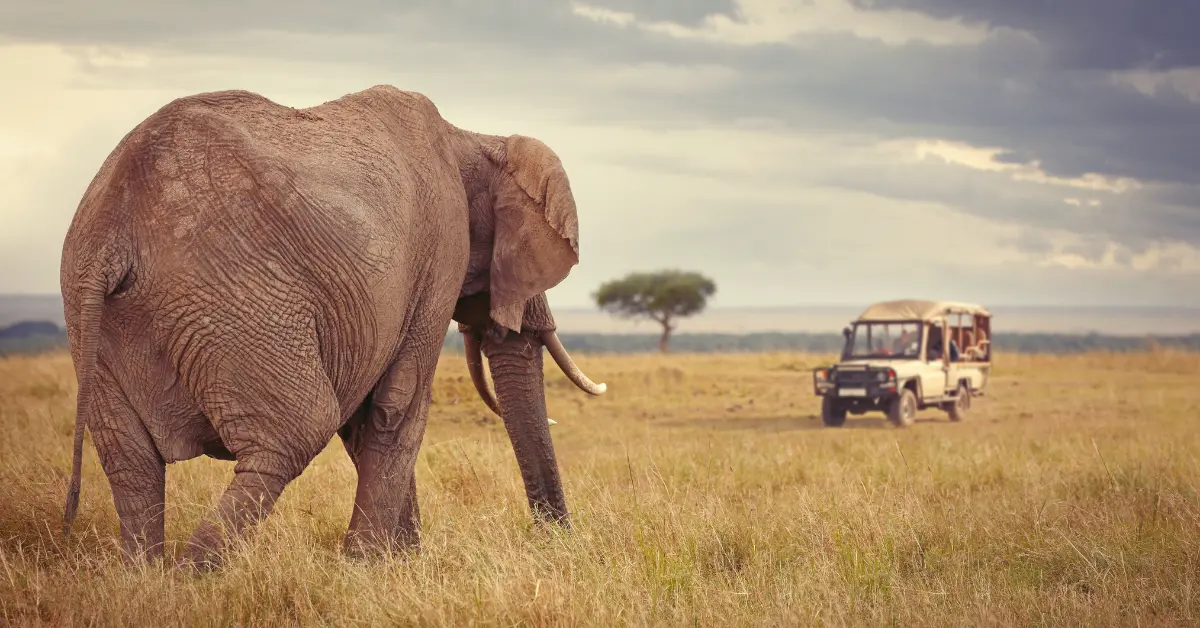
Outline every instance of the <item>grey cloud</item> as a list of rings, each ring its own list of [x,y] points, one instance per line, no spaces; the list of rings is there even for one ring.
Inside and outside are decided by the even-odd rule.
[[[1069,254],[1077,254],[1089,261],[1095,262],[1101,260],[1110,248],[1110,241],[1104,238],[1093,236],[1086,236],[1077,243],[1069,245],[1063,248],[1063,252]]]
[[[689,26],[697,25],[710,15],[722,14],[731,17],[736,17],[738,10],[737,2],[733,0],[598,0],[588,4],[613,10],[634,14],[651,21],[667,21]]]
[[[294,2],[219,0],[162,3],[154,0],[116,0],[102,4],[81,0],[60,0],[56,2],[28,3],[8,2],[0,7],[0,31],[12,38],[94,43],[121,43],[170,42],[178,38],[219,32],[244,31],[263,28],[296,31],[335,33],[342,32],[385,32],[391,28],[381,16],[396,15],[396,4],[382,0],[353,0],[340,6],[311,0],[298,0]]]
[[[181,0],[165,4],[151,0],[119,0],[102,4],[82,0],[61,0],[53,4],[11,3],[0,8],[0,36],[13,40],[34,40],[89,44],[150,44],[186,50],[202,49],[217,50],[233,42],[239,47],[228,52],[243,53],[249,48],[262,55],[294,55],[304,50],[277,50],[267,46],[255,46],[254,36],[265,31],[301,34],[379,36],[382,46],[401,46],[409,42],[469,45],[475,50],[497,44],[557,55],[588,53],[600,61],[638,58],[624,53],[626,48],[610,45],[620,40],[635,40],[647,46],[654,37],[635,29],[614,33],[610,27],[575,15],[568,0],[522,0],[506,3],[471,0],[347,0],[335,4],[313,0],[253,0],[247,3],[236,0]],[[231,41],[232,36],[253,35]],[[707,0],[698,6],[715,6]],[[670,3],[659,2],[660,10]],[[683,10],[666,13],[689,14]]]
[[[843,167],[824,175],[817,183],[827,186],[867,191],[891,198],[939,203],[965,213],[1002,223],[1045,229],[1055,229],[1103,238],[1135,246],[1166,237],[1200,244],[1200,217],[1194,207],[1186,211],[1175,211],[1134,192],[1118,195],[1054,185],[1038,186],[1016,182],[1003,175],[970,169],[962,166],[922,163],[887,165],[872,164],[859,167]],[[1101,201],[1100,207],[1068,205],[1065,198],[1078,198]]]
[[[713,116],[766,115],[786,120],[798,127],[809,127],[808,112],[816,107],[841,117],[839,126],[877,132],[886,135],[932,134],[980,145],[1000,146],[1040,160],[1045,169],[1059,176],[1078,176],[1086,172],[1172,181],[1195,181],[1199,174],[1191,164],[1200,163],[1200,107],[1181,96],[1149,98],[1130,87],[1116,87],[1107,76],[1095,73],[1048,73],[1031,66],[1022,72],[988,73],[984,61],[990,47],[1030,45],[1016,37],[976,49],[950,50],[915,46],[901,51],[847,37],[827,37],[819,45],[802,51],[778,46],[746,51],[736,66],[747,70],[743,89],[718,92],[693,101]]]
[[[1200,3],[1187,0],[851,0],[857,6],[878,9],[910,9],[943,18],[963,18],[1027,31],[1042,41],[1058,65],[1071,68],[1116,70],[1139,68],[1165,69],[1200,65],[1200,39],[1196,35],[1196,25],[1200,23]]]
[[[996,162],[1005,164],[1024,165],[1031,164],[1036,158],[1031,151],[1024,151],[1006,150],[992,157]]]
[[[616,28],[573,16],[566,0],[532,0],[509,4],[456,1],[388,5],[373,0],[349,0],[335,10],[310,0],[278,11],[260,0],[245,10],[228,1],[205,5],[173,3],[170,10],[151,11],[137,1],[117,7],[83,4],[72,11],[73,21],[38,5],[12,5],[0,18],[11,32],[38,33],[54,27],[62,36],[119,39],[124,35],[155,38],[170,46],[173,33],[225,33],[265,28],[311,33],[380,33],[367,50],[360,43],[357,58],[397,69],[413,66],[416,57],[404,50],[414,41],[439,42],[467,62],[484,47],[521,51],[537,59],[577,59],[604,66],[652,61],[680,65],[711,63],[731,67],[739,73],[736,83],[705,94],[634,93],[604,94],[607,111],[588,111],[590,115],[658,120],[675,116],[717,122],[753,115],[775,117],[803,129],[834,125],[894,135],[926,132],[977,144],[998,145],[1039,160],[1052,175],[1075,176],[1088,172],[1172,181],[1192,181],[1198,175],[1191,165],[1200,161],[1200,109],[1182,95],[1149,98],[1130,87],[1115,86],[1105,73],[1051,71],[1045,63],[1045,45],[1005,32],[977,48],[948,49],[924,45],[896,48],[843,35],[809,36],[805,48],[776,45],[737,48],[682,41],[632,28]],[[302,52],[267,43],[192,37],[174,44],[217,49],[256,47],[260,54],[286,56]],[[728,5],[690,5],[678,1],[641,5],[639,12],[693,17]],[[309,54],[347,58],[352,53],[329,46]],[[1075,16],[1085,30],[1102,21],[1085,12]],[[438,58],[420,62],[434,67]]]
[[[742,48],[685,42],[632,29],[605,27],[550,12],[545,16],[524,16],[531,20],[554,18],[562,36],[550,42],[545,36],[521,38],[522,30],[503,31],[504,44],[575,56],[606,65],[651,61],[679,65],[718,64],[738,71],[734,86],[719,86],[706,93],[673,94],[665,91],[603,95],[613,108],[588,114],[654,122],[682,118],[721,123],[748,116],[772,117],[804,130],[842,128],[869,131],[892,137],[922,133],[983,145],[1002,146],[1058,176],[1075,177],[1087,172],[1177,182],[1197,180],[1194,163],[1200,162],[1200,108],[1181,94],[1167,93],[1150,99],[1130,86],[1115,85],[1106,73],[1050,70],[1042,46],[1016,34],[1002,33],[977,48],[948,49],[915,44],[901,49],[844,35],[813,35],[802,48],[776,44]],[[495,32],[486,20],[455,15],[458,33]]]
[[[1147,198],[1155,203],[1168,207],[1200,207],[1200,183],[1183,185],[1162,185],[1150,187],[1145,193]]]
[[[1002,240],[1004,243],[1013,247],[1020,251],[1043,257],[1053,252],[1055,247],[1051,239],[1041,230],[1029,228],[1022,228],[1016,236]]]
[[[1157,63],[1189,58],[1188,48],[1154,12],[1152,2],[1128,3],[1132,35],[1113,34],[1115,0],[1104,0],[1100,11],[1078,10],[1084,0],[1069,0],[1049,16],[1032,11],[1032,0],[883,0],[874,6],[901,6],[943,16],[960,15],[1032,31],[1038,41],[1003,31],[978,47],[892,46],[839,34],[807,35],[799,45],[721,46],[600,24],[575,16],[566,0],[527,0],[505,4],[460,0],[396,3],[379,0],[349,0],[336,7],[311,0],[290,3],[217,1],[161,3],[127,1],[114,3],[11,4],[0,9],[0,31],[9,36],[89,43],[129,43],[209,52],[373,65],[382,72],[442,71],[489,76],[489,89],[505,88],[511,97],[537,99],[539,105],[572,110],[577,119],[657,127],[725,123],[744,117],[771,117],[798,131],[854,130],[890,137],[938,137],[1005,149],[1004,163],[1038,163],[1052,175],[1071,177],[1089,172],[1164,181],[1151,192],[1104,200],[1102,208],[1071,208],[1060,200],[1083,192],[1010,183],[989,173],[911,168],[840,170],[820,183],[914,200],[931,200],[996,220],[1101,234],[1133,243],[1170,235],[1200,244],[1200,199],[1191,186],[1200,184],[1200,108],[1180,95],[1146,96],[1091,68],[1128,67],[1129,63],[1078,63],[1078,59],[1110,34],[1112,47],[1131,60],[1150,47],[1168,51]],[[548,76],[544,68],[572,61],[583,71],[650,62],[681,66],[715,64],[735,70],[733,84],[677,91],[654,85],[614,89],[580,76]],[[594,5],[635,12],[644,19],[695,23],[709,12],[733,13],[729,2],[714,2],[599,0]],[[250,34],[263,29],[309,35],[359,35],[322,41]],[[137,69],[97,69],[97,78],[137,79]],[[439,55],[419,59],[418,51]]]

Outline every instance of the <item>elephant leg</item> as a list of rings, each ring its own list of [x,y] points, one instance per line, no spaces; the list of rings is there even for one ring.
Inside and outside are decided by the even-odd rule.
[[[340,420],[340,408],[330,381],[314,356],[310,363],[282,360],[261,368],[240,369],[236,377],[222,384],[210,386],[203,403],[223,441],[236,458],[234,477],[220,499],[215,510],[199,526],[190,539],[186,560],[199,568],[209,569],[218,566],[229,545],[244,537],[248,528],[267,517],[287,484],[300,475],[331,439]]]
[[[419,549],[420,516],[415,483],[415,470],[417,455],[425,430],[431,396],[433,375],[442,346],[447,323],[440,322],[420,329],[410,329],[397,358],[374,389],[364,408],[339,432],[358,473],[358,484],[353,512],[344,543],[346,553],[353,556],[363,556],[370,552],[382,553],[391,548],[406,550]]]
[[[99,385],[94,388],[93,409],[88,424],[101,465],[109,482],[119,522],[125,561],[131,565],[140,559],[158,560],[164,554],[165,464],[148,431],[135,411],[130,407],[109,371],[101,366],[97,371]]]

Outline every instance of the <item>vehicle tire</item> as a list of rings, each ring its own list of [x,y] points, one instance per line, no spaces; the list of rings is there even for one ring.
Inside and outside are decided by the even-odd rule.
[[[827,396],[822,399],[822,420],[826,427],[840,427],[844,425],[846,418],[846,408],[835,398]]]
[[[971,396],[969,387],[966,382],[961,382],[956,393],[955,398],[948,406],[947,410],[950,420],[956,422],[962,421],[969,413],[971,405]]]
[[[912,390],[906,388],[901,390],[900,394],[893,398],[888,409],[888,419],[897,427],[906,427],[910,426],[915,422],[915,418],[917,411],[917,399]]]

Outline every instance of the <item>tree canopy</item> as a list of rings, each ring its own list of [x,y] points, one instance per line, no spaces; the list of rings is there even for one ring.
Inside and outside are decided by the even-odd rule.
[[[716,285],[712,280],[697,272],[677,270],[663,270],[655,272],[637,272],[602,284],[594,295],[595,301],[601,309],[614,315],[627,318],[646,317],[658,322],[663,328],[659,350],[666,353],[669,336],[675,327],[674,321],[678,318],[690,316],[702,311],[716,290]]]

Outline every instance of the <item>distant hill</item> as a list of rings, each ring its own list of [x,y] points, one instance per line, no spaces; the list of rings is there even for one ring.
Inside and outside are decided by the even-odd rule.
[[[1130,352],[1158,347],[1200,352],[1200,333],[1186,335],[1133,337],[1096,334],[1044,334],[996,333],[993,338],[993,346],[998,352],[1067,354],[1091,351]],[[704,333],[680,333],[672,337],[671,351],[685,353],[786,351],[832,353],[839,351],[843,341],[840,334],[788,333],[775,332],[738,334]],[[68,347],[64,329],[45,321],[28,321],[0,328],[0,355],[36,353]],[[631,334],[575,333],[562,331],[559,336],[570,352],[578,353],[602,353],[619,354],[656,352],[658,347],[658,334]],[[453,352],[462,352],[462,335],[452,329],[445,337],[444,348]]]
[[[998,333],[993,336],[993,347],[997,352],[1067,354],[1094,351],[1126,352],[1147,350],[1156,347],[1200,352],[1200,333],[1177,336],[1134,337],[1093,334],[1040,334]],[[670,346],[672,352],[678,353],[795,351],[800,352],[835,353],[841,350],[843,340],[840,334],[776,333],[722,334],[715,333],[673,334]],[[559,336],[568,351],[575,353],[645,353],[658,351],[658,334],[579,334],[560,331]],[[453,332],[446,337],[445,348],[455,352],[462,352],[461,334]]]
[[[58,335],[61,329],[53,323],[41,321],[42,322],[24,321],[4,328],[0,328],[0,340],[9,340],[41,335]]]
[[[62,299],[58,294],[46,295],[8,295],[0,294],[0,327],[11,325],[24,321],[48,321],[61,327],[65,324]]]
[[[993,327],[996,333],[1102,335],[1141,337],[1146,335],[1179,336],[1200,333],[1200,309],[1183,307],[1113,306],[1019,306],[986,304],[994,314]],[[836,334],[868,304],[857,305],[811,305],[780,307],[712,307],[699,315],[679,321],[678,334]],[[553,306],[560,331],[578,334],[653,334],[655,324],[649,321],[635,322],[615,318],[592,307]],[[59,295],[0,295],[0,327],[23,321],[48,321],[63,327],[63,305]]]
[[[1096,350],[1139,351],[1151,345],[1200,351],[1200,309],[1177,307],[1119,307],[993,306],[993,342],[997,351],[1067,353]],[[842,343],[841,328],[861,311],[865,305],[713,308],[697,316],[681,321],[679,331],[672,336],[671,349],[676,352],[838,351]],[[554,307],[560,335],[569,350],[584,353],[620,353],[656,351],[658,333],[653,323],[620,320],[592,308]],[[35,351],[66,346],[62,299],[56,295],[0,295],[0,354]],[[447,349],[461,350],[461,337],[452,323],[445,340]]]
[[[992,327],[996,333],[1102,335],[1138,337],[1148,334],[1174,336],[1200,333],[1200,308],[1135,306],[1079,306],[1071,307],[1049,306],[1010,306],[986,304],[993,315]],[[758,334],[781,333],[837,334],[869,304],[857,305],[815,305],[780,307],[714,307],[696,316],[679,321],[678,334]],[[651,334],[657,332],[657,324],[649,320],[631,321],[616,318],[594,308],[554,307],[554,314],[560,331],[582,334]]]
[[[35,353],[67,347],[67,340],[65,330],[52,322],[42,321],[23,321],[0,328],[0,356],[18,354]]]

